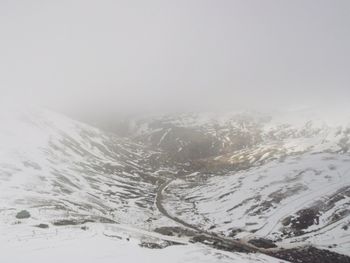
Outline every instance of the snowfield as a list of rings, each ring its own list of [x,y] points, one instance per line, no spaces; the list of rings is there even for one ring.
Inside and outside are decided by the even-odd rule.
[[[332,247],[333,251],[349,254],[350,234],[347,228],[350,223],[349,213],[350,197],[350,156],[342,156],[324,153],[324,154],[305,155],[287,158],[282,162],[278,161],[271,162],[265,165],[229,175],[209,177],[198,184],[187,180],[176,180],[168,186],[166,193],[168,211],[175,211],[175,216],[200,227],[204,229],[214,231],[229,236],[233,234],[238,238],[263,237],[278,241],[283,245],[298,242],[306,242],[325,248]]]
[[[31,208],[32,215],[43,220],[53,221],[62,218],[72,217],[76,220],[110,220],[135,224],[142,224],[151,217],[155,187],[152,181],[152,169],[146,161],[155,153],[148,151],[141,146],[102,132],[96,129],[51,112],[34,109],[28,111],[15,111],[11,113],[3,110],[1,114],[0,149],[0,210]]]
[[[303,245],[312,245],[340,253],[350,255],[350,233],[348,229],[350,225],[350,169],[349,138],[350,132],[349,125],[336,123],[329,124],[316,118],[311,120],[302,116],[299,120],[289,121],[293,118],[278,118],[266,121],[261,127],[259,132],[261,140],[255,145],[247,147],[215,157],[214,162],[232,164],[235,171],[217,174],[209,171],[198,180],[199,174],[195,173],[184,178],[173,180],[167,187],[165,193],[165,203],[168,211],[172,211],[172,216],[208,231],[248,241],[252,239],[261,238],[272,240],[281,247],[288,248]]]
[[[247,263],[251,262],[272,263],[281,263],[285,261],[275,259],[264,255],[256,254],[249,254],[226,252],[209,248],[203,245],[190,244],[170,246],[162,249],[153,249],[145,248],[140,246],[140,240],[149,240],[150,238],[142,231],[132,231],[106,224],[101,225],[87,224],[88,230],[83,230],[79,227],[73,227],[53,228],[48,230],[34,229],[27,226],[22,226],[0,227],[1,234],[0,241],[1,250],[0,259],[1,262],[27,263],[30,262],[34,263],[47,262],[59,263],[64,262],[81,262],[92,263],[101,262],[105,263],[114,262],[147,262],[158,263],[169,262],[173,263],[184,262],[206,262],[211,263],[220,262]]]
[[[299,259],[296,249],[310,246],[325,250],[312,251],[319,259],[325,255],[348,263],[349,258],[337,255],[350,255],[350,127],[345,120],[331,122],[305,114],[295,119],[295,114],[268,116],[241,112],[222,115],[195,114],[159,117],[131,121],[129,139],[103,131],[53,112],[34,107],[18,108],[0,110],[0,262],[169,262],[287,262],[272,257],[272,255],[295,262],[313,262]],[[304,250],[307,255],[312,250]]]
[[[0,112],[0,240],[0,262],[9,262],[13,263],[30,262],[166,262],[282,262],[261,254],[249,254],[225,252],[204,245],[189,243],[188,237],[179,238],[162,235],[149,230],[157,226],[177,224],[165,218],[155,208],[156,187],[159,174],[174,173],[170,168],[159,165],[155,167],[152,163],[159,156],[159,152],[152,151],[143,146],[70,119],[55,113],[35,108],[5,110]],[[155,246],[163,249],[149,249]]]

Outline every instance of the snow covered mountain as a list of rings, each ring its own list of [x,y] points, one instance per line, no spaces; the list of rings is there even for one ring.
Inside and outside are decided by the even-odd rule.
[[[259,254],[254,255],[221,251],[204,245],[189,243],[189,238],[179,238],[166,236],[149,230],[165,225],[172,226],[177,225],[166,218],[156,209],[155,200],[158,186],[157,182],[164,173],[174,174],[173,168],[164,167],[159,152],[150,150],[144,146],[102,131],[52,112],[36,108],[12,109],[1,110],[0,119],[1,124],[0,137],[0,242],[2,249],[0,262],[78,262],[114,262],[121,259],[130,262],[162,262],[166,259],[170,262],[249,262],[253,260],[260,262],[280,262],[270,257]],[[152,251],[150,247],[166,249]]]
[[[223,114],[187,114],[144,118],[131,121],[128,139],[109,133],[49,111],[36,108],[0,110],[0,245],[9,249],[0,256],[6,263],[11,255],[17,255],[15,262],[23,262],[31,255],[34,262],[45,262],[50,254],[59,255],[56,262],[64,260],[95,262],[102,258],[108,263],[119,257],[127,261],[163,262],[166,255],[174,255],[173,262],[280,262],[284,259],[293,262],[349,262],[350,226],[350,127],[346,121],[330,121],[300,112],[266,115],[246,112]],[[80,246],[87,248],[96,247],[96,254],[81,254]],[[148,248],[164,248],[150,252]]]
[[[154,170],[149,161],[158,154],[148,150],[144,147],[113,135],[104,133],[96,129],[47,111],[32,109],[28,112],[20,111],[12,113],[3,110],[1,114],[0,149],[0,167],[1,171],[0,198],[0,207],[4,210],[13,207],[30,210],[32,217],[38,217],[53,222],[62,218],[66,220],[67,216],[75,220],[95,220],[123,222],[127,221],[134,224],[142,223],[151,217],[155,187]]]
[[[308,151],[319,151],[348,152],[350,144],[349,140],[350,132],[349,118],[345,115],[340,118],[327,118],[325,114],[307,110],[303,111],[277,112],[270,114],[260,114],[252,112],[224,113],[201,113],[150,117],[134,120],[131,126],[131,130],[137,140],[141,142],[163,150],[173,156],[175,160],[189,161],[193,164],[202,164],[207,169],[219,166],[220,171],[224,168],[233,169],[249,168],[252,164],[259,164],[272,159],[283,158],[292,154],[298,154]]]
[[[307,111],[286,112],[267,116],[244,113],[217,116],[204,114],[159,117],[145,121],[138,121],[137,136],[147,143],[168,150],[167,145],[170,141],[177,152],[188,151],[196,144],[199,138],[206,138],[205,151],[197,152],[197,158],[187,158],[192,165],[199,170],[183,178],[176,178],[167,185],[164,196],[167,209],[172,212],[173,217],[204,230],[254,243],[256,239],[273,241],[274,245],[286,248],[296,245],[310,245],[349,255],[350,233],[348,229],[350,225],[350,120],[344,116],[341,122],[334,119],[326,119],[324,114],[320,115]],[[197,133],[195,142],[191,141],[190,133]],[[186,135],[182,132],[178,129],[187,130]]]

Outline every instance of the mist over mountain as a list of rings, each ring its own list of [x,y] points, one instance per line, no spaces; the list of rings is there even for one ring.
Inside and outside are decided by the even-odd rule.
[[[113,0],[12,1],[2,0],[0,4],[0,248],[0,262],[86,262],[219,263],[224,262],[251,263],[350,263],[350,258],[350,69],[350,2],[345,0],[289,1],[265,0],[183,0],[169,1]]]
[[[63,111],[77,113],[125,114],[188,111],[200,111],[254,109],[277,109],[303,105],[332,106],[344,103],[349,96],[350,40],[348,29],[350,5],[347,0],[327,1],[295,1],[284,3],[272,0],[264,1],[175,1],[167,2],[155,0],[149,1],[75,1],[32,1],[28,4],[17,1],[1,1],[0,6],[0,81],[1,97],[10,96],[38,103]]]

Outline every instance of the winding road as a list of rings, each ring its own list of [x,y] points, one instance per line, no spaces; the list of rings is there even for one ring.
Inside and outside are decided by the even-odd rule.
[[[176,178],[172,178],[160,184],[156,196],[156,206],[159,211],[165,216],[184,227],[192,230],[196,232],[201,237],[202,241],[207,241],[213,244],[217,248],[218,248],[240,252],[257,252],[264,253],[263,249],[260,249],[243,241],[239,240],[235,240],[217,235],[217,234],[206,231],[201,229],[196,226],[182,220],[170,214],[166,209],[163,204],[164,199],[163,194],[166,189]]]

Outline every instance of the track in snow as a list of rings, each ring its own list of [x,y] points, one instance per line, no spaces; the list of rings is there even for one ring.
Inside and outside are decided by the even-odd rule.
[[[175,222],[198,233],[198,236],[200,236],[202,241],[211,242],[213,243],[214,247],[221,249],[232,249],[232,251],[245,252],[250,253],[259,252],[265,254],[262,250],[244,242],[221,237],[213,233],[208,232],[203,230],[172,215],[167,211],[163,205],[163,191],[177,178],[174,178],[161,183],[157,191],[156,198],[156,207],[162,214],[170,219]]]

